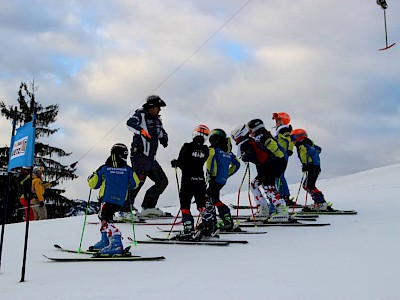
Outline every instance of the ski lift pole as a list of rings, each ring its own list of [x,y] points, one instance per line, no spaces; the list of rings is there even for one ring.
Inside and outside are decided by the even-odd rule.
[[[390,48],[396,44],[397,43],[394,43],[390,45],[388,45],[388,37],[387,30],[386,13],[386,9],[383,8],[384,16],[384,21],[385,33],[385,37],[386,47],[379,49],[379,51],[386,50]]]
[[[386,14],[386,10],[383,10],[384,14],[384,19],[385,35],[386,47],[388,47],[388,40],[387,29]]]

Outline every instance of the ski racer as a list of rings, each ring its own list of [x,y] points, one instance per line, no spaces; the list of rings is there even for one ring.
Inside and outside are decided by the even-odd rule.
[[[220,217],[222,221],[217,223],[216,226],[217,230],[224,231],[231,231],[236,229],[228,206],[223,203],[220,199],[220,192],[226,183],[228,178],[236,173],[240,167],[240,161],[230,150],[228,145],[230,145],[229,138],[228,139],[224,130],[220,129],[213,129],[210,134],[209,140],[210,144],[209,151],[209,156],[206,164],[207,168],[208,184],[207,194],[211,199],[206,200],[206,209],[214,215],[214,225],[216,221],[215,217],[216,213],[215,209],[217,209]]]
[[[173,168],[179,167],[182,171],[181,183],[179,192],[180,206],[182,215],[182,219],[184,230],[174,237],[180,240],[190,240],[196,238],[195,235],[194,219],[190,211],[191,199],[194,197],[203,224],[208,230],[212,231],[213,217],[211,213],[207,211],[205,207],[206,191],[206,186],[204,174],[204,165],[209,155],[209,148],[204,144],[210,133],[209,128],[205,125],[197,125],[193,131],[192,136],[192,141],[183,145],[180,151],[178,158],[171,161],[171,164]]]
[[[262,186],[265,191],[266,196],[270,202],[270,221],[279,222],[287,222],[289,218],[287,207],[284,199],[280,195],[276,188],[276,182],[277,180],[285,170],[287,165],[286,152],[273,137],[269,131],[265,129],[263,121],[259,119],[250,120],[247,125],[248,126],[250,135],[264,151],[268,153],[268,158],[262,165],[262,178],[256,177],[251,184],[251,190],[255,198],[256,197],[260,197],[260,186]]]
[[[291,119],[289,115],[285,112],[279,112],[277,113],[273,113],[272,118],[276,123],[275,127],[276,131],[275,138],[281,147],[285,150],[287,155],[287,160],[293,154],[293,150],[294,146],[292,140],[291,142],[290,134],[292,130],[292,126],[290,124]],[[277,185],[280,196],[284,199],[287,206],[294,205],[294,202],[290,198],[290,193],[288,185],[285,176],[285,171],[283,171],[281,175],[277,181]]]
[[[296,129],[291,132],[290,136],[293,142],[296,147],[299,159],[302,164],[302,171],[306,173],[306,176],[303,182],[303,187],[311,196],[315,204],[310,205],[309,210],[318,211],[323,211],[330,210],[330,206],[326,202],[323,194],[320,190],[316,188],[316,182],[319,175],[321,171],[320,163],[320,159],[321,147],[315,144],[312,140],[308,138],[307,132],[303,129]]]
[[[99,218],[101,221],[100,233],[101,231],[101,240],[91,247],[90,250],[99,251],[100,254],[107,255],[123,254],[123,247],[120,230],[113,224],[113,216],[126,201],[128,190],[133,190],[139,186],[139,178],[131,167],[127,165],[128,149],[124,144],[118,143],[112,146],[111,154],[107,159],[104,165],[100,166],[88,179],[88,184],[91,189],[100,189],[99,196],[99,200],[101,203],[101,209],[99,213]]]

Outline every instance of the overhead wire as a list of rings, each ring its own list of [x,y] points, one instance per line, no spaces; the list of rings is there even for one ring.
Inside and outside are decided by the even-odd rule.
[[[248,0],[238,8],[223,24],[198,47],[180,64],[162,80],[160,82],[150,93],[151,94],[155,93],[159,88],[163,85],[179,70],[198,52],[226,26],[229,23],[253,0]],[[85,157],[89,153],[99,144],[117,127],[125,120],[138,108],[140,104],[139,104],[120,119],[111,129],[107,131],[105,135],[102,137],[85,152],[78,160],[79,161]]]

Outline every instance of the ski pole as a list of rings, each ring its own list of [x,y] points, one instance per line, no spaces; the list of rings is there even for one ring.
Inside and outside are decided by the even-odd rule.
[[[251,213],[253,217],[254,222],[256,225],[256,220],[255,215],[254,213],[252,204],[250,195],[251,181],[250,166],[248,169],[248,198],[251,211]]]
[[[295,210],[299,195],[304,179],[306,172],[303,172],[299,187],[295,200],[294,205],[292,211],[292,213],[294,213],[294,209]]]
[[[178,193],[178,197],[180,193],[179,179],[178,176],[177,168],[176,166],[174,167],[175,171],[175,175],[177,187]],[[169,231],[167,236],[170,237],[170,235],[176,223],[176,221],[178,217],[181,212],[181,210],[180,208],[177,214],[171,227],[170,231]]]
[[[236,215],[236,220],[238,220],[239,209],[240,199],[241,187],[242,189],[243,184],[247,174],[249,166],[249,162],[248,164],[247,162],[245,172],[240,185],[239,187],[238,194],[237,202]]]
[[[175,168],[175,174],[177,186],[178,193],[179,195],[180,189],[179,182],[177,168],[175,165],[174,170]]]
[[[132,244],[136,246],[137,244],[137,242],[135,232],[134,216],[133,211],[133,205],[134,204],[130,203],[130,213],[132,222],[133,238]]]
[[[176,223],[177,219],[179,216],[181,212],[181,210],[180,208],[176,216],[169,232],[168,233],[167,237],[169,238]]]
[[[309,194],[307,190],[306,195],[305,202],[305,206],[307,206],[308,194]]]
[[[27,207],[23,207],[21,208],[17,208],[17,210],[20,210],[27,209]],[[41,205],[32,205],[30,206],[31,208],[35,207],[39,207]]]
[[[83,239],[84,232],[86,223],[87,216],[88,214],[89,206],[91,195],[92,189],[90,189],[89,195],[86,208],[84,220],[82,231],[79,247],[78,249],[78,253],[81,253],[81,247]]]

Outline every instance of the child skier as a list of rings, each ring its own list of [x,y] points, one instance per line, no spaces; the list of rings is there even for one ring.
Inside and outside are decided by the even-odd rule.
[[[323,211],[330,210],[330,206],[328,206],[321,191],[316,188],[316,182],[319,175],[321,171],[320,164],[320,158],[319,153],[321,152],[321,148],[308,138],[306,131],[302,129],[296,129],[291,132],[291,138],[293,142],[296,147],[298,156],[302,165],[302,171],[306,173],[306,177],[303,183],[303,187],[311,196],[314,202],[309,208],[309,210],[318,211]]]
[[[193,130],[192,137],[192,141],[183,145],[180,151],[178,158],[171,161],[171,164],[173,168],[179,167],[182,171],[181,184],[179,193],[180,203],[180,207],[182,215],[182,219],[184,230],[174,237],[180,240],[188,240],[200,237],[195,237],[194,219],[190,211],[191,200],[194,196],[196,202],[197,208],[200,213],[202,223],[208,230],[212,231],[212,225],[213,225],[211,213],[206,210],[205,205],[206,184],[204,174],[204,165],[209,155],[209,148],[204,144],[210,133],[209,128],[205,125],[199,125]]]
[[[268,158],[262,166],[263,170],[262,174],[263,174],[262,178],[256,178],[252,183],[252,192],[255,197],[260,197],[261,193],[259,189],[260,186],[264,187],[265,193],[271,204],[270,209],[270,216],[269,221],[278,222],[286,222],[289,220],[288,211],[284,199],[280,197],[280,195],[275,186],[277,180],[285,170],[287,165],[286,154],[284,150],[273,137],[269,131],[265,129],[263,121],[259,119],[252,119],[248,124],[250,136],[254,138],[258,145],[262,147],[268,154]]]
[[[293,150],[294,146],[292,140],[291,142],[290,134],[292,130],[292,126],[290,124],[291,119],[288,113],[282,112],[273,113],[272,118],[276,123],[275,130],[276,128],[276,133],[275,138],[281,147],[285,150],[287,155],[287,160],[293,154]],[[285,176],[285,171],[283,171],[277,183],[278,189],[281,197],[284,199],[287,206],[294,205],[294,202],[290,198],[290,193],[288,185]]]
[[[207,162],[207,174],[209,178],[207,194],[212,199],[206,205],[207,210],[213,213],[214,219],[216,215],[215,208],[217,208],[219,215],[222,221],[215,225],[221,231],[231,231],[235,229],[233,219],[232,219],[229,207],[220,201],[220,191],[226,183],[228,178],[237,172],[240,167],[240,161],[230,150],[228,145],[230,144],[225,132],[221,129],[213,129],[210,134],[209,140],[210,144],[209,151],[209,156]]]
[[[251,188],[253,193],[254,198],[257,204],[258,210],[254,216],[256,220],[264,221],[269,219],[269,211],[268,204],[265,198],[262,194],[259,188],[254,186],[255,182],[262,182],[263,174],[264,170],[262,165],[267,161],[268,157],[267,152],[262,150],[261,148],[257,146],[255,140],[249,136],[249,131],[247,125],[237,125],[231,132],[231,136],[238,148],[237,156],[244,162],[250,162],[255,164],[257,172],[256,176],[253,180],[251,184]]]
[[[113,219],[114,213],[118,211],[125,201],[127,196],[128,190],[133,190],[139,186],[139,179],[133,169],[127,165],[128,149],[124,144],[114,144],[111,150],[111,154],[107,159],[104,165],[100,166],[88,179],[88,184],[91,189],[96,189],[100,188],[99,197],[99,201],[101,201],[101,209],[99,215],[101,222],[101,240],[89,249],[96,251],[104,255],[116,255],[123,253],[123,246],[121,238],[121,233],[117,227],[113,223]]]

